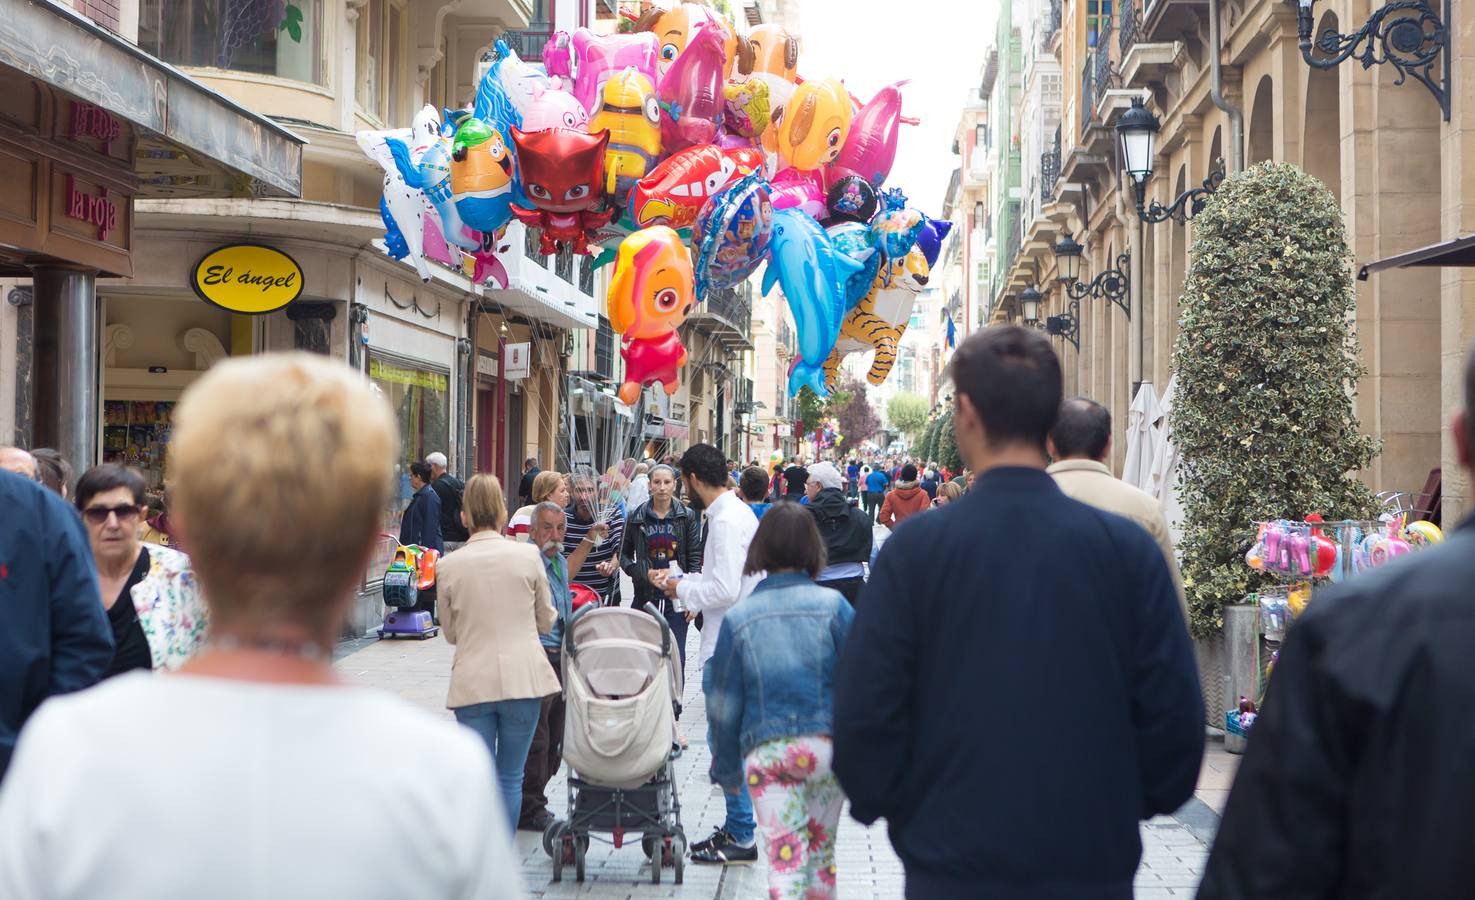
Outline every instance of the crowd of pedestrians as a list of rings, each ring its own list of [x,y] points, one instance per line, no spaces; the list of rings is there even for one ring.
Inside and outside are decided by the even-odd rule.
[[[842,806],[863,824],[885,818],[912,898],[1131,898],[1140,856],[1139,822],[1178,809],[1193,793],[1204,747],[1205,717],[1174,550],[1158,505],[1110,473],[1111,416],[1089,398],[1064,399],[1058,358],[1037,331],[1001,326],[968,337],[951,358],[955,440],[966,471],[886,455],[744,467],[703,443],[670,460],[634,463],[621,502],[598,503],[593,479],[525,463],[514,513],[497,477],[452,475],[441,452],[410,463],[400,540],[443,550],[431,606],[455,651],[446,703],[457,724],[435,719],[388,695],[339,683],[331,656],[390,501],[397,434],[391,413],[356,374],[330,361],[295,354],[222,362],[190,388],[176,412],[167,491],[152,494],[137,471],[104,463],[75,479],[55,453],[0,447],[0,592],[9,612],[0,636],[0,897],[131,898],[304,896],[506,898],[522,896],[510,830],[544,830],[554,818],[546,787],[563,762],[562,635],[583,603],[620,604],[620,572],[634,585],[628,603],[666,621],[683,664],[696,627],[713,780],[726,801],[722,825],[690,848],[692,862],[722,866],[767,860],[771,897],[834,898]],[[1468,650],[1475,635],[1465,576],[1475,576],[1475,532],[1463,524],[1443,545],[1330,590],[1289,632],[1207,867],[1200,897],[1467,896],[1464,819],[1475,796],[1467,723],[1475,686]],[[1462,463],[1475,465],[1475,418],[1459,413],[1453,430]],[[162,854],[119,853],[143,824]],[[1475,357],[1471,357],[1466,402],[1475,401]],[[679,726],[671,736],[673,758],[687,745]],[[433,866],[385,865],[402,858],[436,860]]]

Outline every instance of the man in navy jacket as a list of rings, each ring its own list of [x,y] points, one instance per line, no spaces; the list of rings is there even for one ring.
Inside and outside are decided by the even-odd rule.
[[[978,480],[964,499],[908,519],[884,544],[835,673],[835,769],[861,823],[887,818],[891,839],[907,870],[907,898],[1130,900],[1141,851],[1138,820],[1177,809],[1194,790],[1203,748],[1204,713],[1195,665],[1172,580],[1157,544],[1139,525],[1067,498],[1045,472],[1045,441],[1061,402],[1060,365],[1046,339],[1033,330],[1000,325],[974,334],[958,348],[949,370],[956,389],[956,444]]]
[[[0,560],[0,606],[5,621],[0,630],[0,778],[4,775],[22,725],[47,697],[87,688],[101,679],[113,656],[112,632],[102,605],[91,546],[78,515],[60,498],[33,481],[6,471],[0,471]]]

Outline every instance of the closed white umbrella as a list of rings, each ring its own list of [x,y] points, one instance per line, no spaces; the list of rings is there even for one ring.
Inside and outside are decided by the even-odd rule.
[[[1143,382],[1129,410],[1127,423],[1125,457],[1122,480],[1131,485],[1145,491],[1149,490],[1156,445],[1154,437],[1161,411],[1156,388],[1149,382]]]
[[[1167,520],[1171,538],[1176,547],[1181,538],[1182,508],[1178,498],[1177,481],[1180,458],[1172,436],[1170,420],[1176,392],[1176,374],[1169,379],[1159,404],[1160,414],[1156,439],[1156,448],[1151,468],[1149,484],[1145,489],[1157,498]]]

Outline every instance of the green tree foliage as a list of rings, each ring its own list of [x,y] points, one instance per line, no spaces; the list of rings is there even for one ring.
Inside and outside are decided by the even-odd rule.
[[[1202,638],[1222,629],[1224,605],[1236,602],[1268,579],[1245,565],[1243,558],[1256,533],[1256,521],[1320,513],[1328,519],[1366,517],[1376,505],[1357,475],[1379,451],[1374,439],[1359,433],[1352,402],[1360,369],[1357,341],[1349,326],[1355,301],[1341,211],[1331,193],[1318,181],[1290,164],[1263,163],[1227,180],[1194,222],[1193,262],[1184,286],[1179,336],[1173,354],[1178,383],[1171,425],[1181,456],[1179,487],[1185,515],[1181,553],[1193,634]]]
[[[932,449],[935,445],[935,436],[938,419],[930,419],[923,427],[921,435],[913,447],[913,454],[922,458],[930,458]]]
[[[811,434],[819,427],[828,416],[827,402],[816,394],[807,386],[803,386],[795,398],[796,402],[797,418],[804,433]]]
[[[901,393],[892,397],[887,406],[887,418],[890,427],[905,434],[911,443],[915,443],[927,424],[929,409],[927,401],[919,395],[911,393]]]
[[[940,418],[935,447],[929,458],[936,460],[942,466],[954,471],[961,471],[964,464],[955,442],[953,414],[950,410]]]

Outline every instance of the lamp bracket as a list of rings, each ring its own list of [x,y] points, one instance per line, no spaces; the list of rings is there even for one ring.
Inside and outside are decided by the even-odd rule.
[[[1226,177],[1223,160],[1218,159],[1214,170],[1210,172],[1201,185],[1185,191],[1166,207],[1155,200],[1144,209],[1144,185],[1139,182],[1137,210],[1141,219],[1151,225],[1171,220],[1181,225],[1192,219],[1202,211],[1210,196],[1216,192]]]
[[[1128,295],[1130,288],[1130,254],[1125,252],[1116,257],[1117,268],[1104,270],[1088,283],[1082,282],[1066,283],[1065,289],[1068,296],[1074,300],[1093,297],[1107,300],[1116,305],[1126,314],[1129,321],[1131,317]]]
[[[1452,0],[1444,0],[1442,18],[1429,0],[1390,0],[1372,14],[1362,28],[1350,34],[1342,34],[1329,27],[1313,41],[1313,9],[1310,3],[1298,7],[1298,38],[1303,58],[1311,68],[1330,69],[1355,56],[1364,69],[1384,63],[1391,64],[1398,73],[1394,85],[1403,84],[1410,75],[1424,85],[1438,102],[1446,122],[1451,118],[1450,84],[1451,70],[1450,23],[1452,19]],[[1323,55],[1313,57],[1313,47]]]

